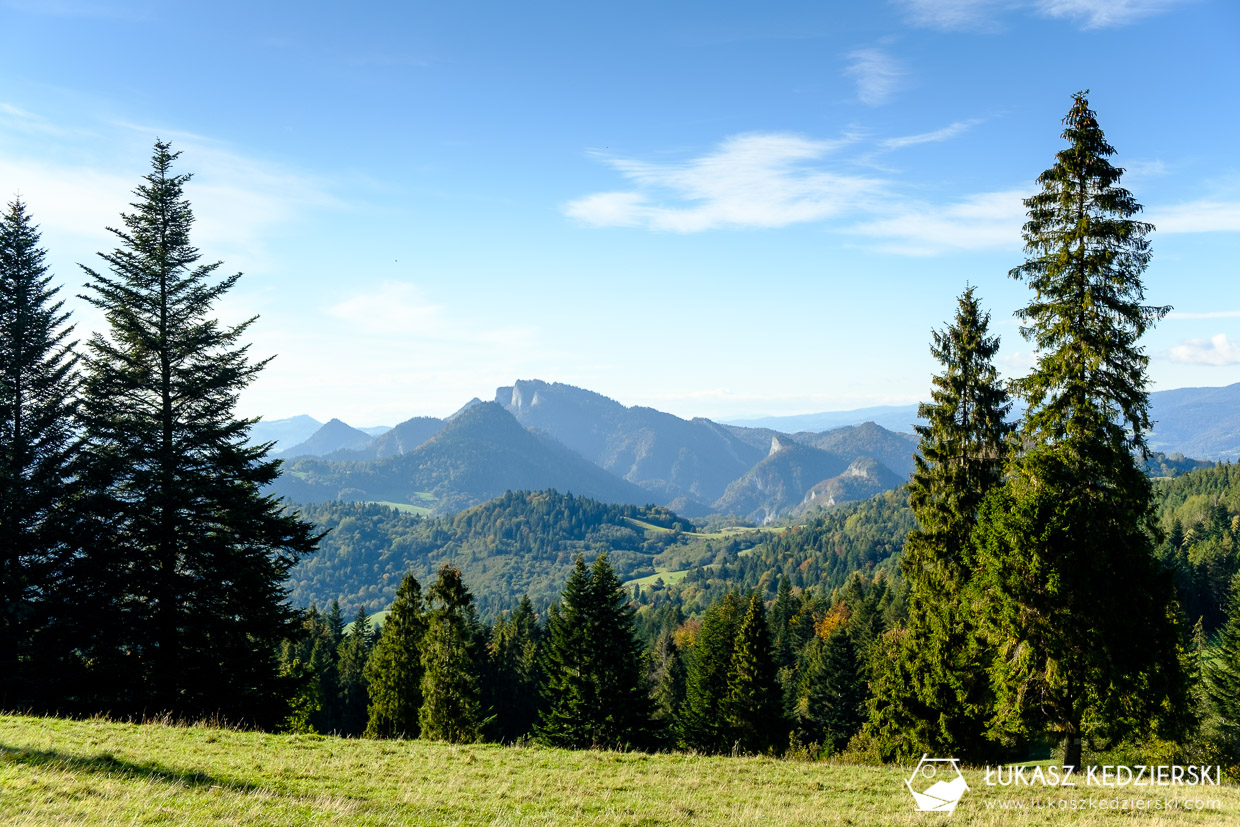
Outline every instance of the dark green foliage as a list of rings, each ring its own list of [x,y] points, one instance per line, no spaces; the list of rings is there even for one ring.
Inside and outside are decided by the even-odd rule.
[[[421,644],[422,677],[421,682],[422,703],[418,715],[422,738],[458,743],[479,741],[483,725],[478,677],[479,633],[472,605],[472,596],[462,581],[460,571],[445,564],[428,593],[429,611]]]
[[[689,651],[687,659],[686,696],[681,717],[680,738],[682,747],[710,753],[728,752],[732,746],[731,731],[724,721],[723,709],[728,693],[730,675],[737,637],[745,608],[738,593],[729,592],[706,610],[695,642]]]
[[[859,668],[858,655],[846,625],[833,630],[826,639],[816,636],[806,650],[795,710],[795,721],[799,740],[806,744],[815,743],[834,754],[840,752],[859,730],[863,721],[867,689]]]
[[[491,630],[486,667],[486,678],[483,683],[486,706],[494,713],[487,727],[487,737],[503,742],[512,742],[530,734],[538,719],[542,685],[543,633],[529,597],[524,595],[514,611],[497,619]]]
[[[686,697],[686,671],[680,650],[671,631],[666,631],[657,640],[652,654],[649,681],[653,688],[652,697],[654,704],[654,719],[656,726],[661,727],[664,741],[674,744],[677,738],[678,718]]]
[[[229,719],[271,723],[283,717],[276,661],[278,643],[289,633],[293,613],[285,603],[284,579],[296,560],[315,549],[316,539],[305,522],[259,491],[278,476],[279,463],[266,459],[266,446],[247,444],[252,421],[234,418],[238,393],[254,379],[266,362],[251,363],[241,339],[253,320],[222,328],[209,314],[240,276],[216,277],[217,264],[202,265],[189,237],[193,216],[182,189],[190,177],[170,171],[176,156],[166,143],[156,142],[150,172],[135,192],[134,212],[123,214],[117,250],[99,255],[111,270],[106,276],[88,268],[87,300],[104,314],[108,327],[88,341],[80,425],[84,442],[81,472],[90,522],[82,533],[87,552],[76,562],[71,580],[88,612],[77,647],[91,669],[78,704],[117,711],[167,710],[185,716],[221,714]]]
[[[422,690],[423,669],[420,649],[427,626],[426,610],[420,585],[412,574],[407,574],[402,580],[379,640],[364,663],[365,697],[369,698],[368,715],[363,724],[366,736],[384,738],[416,738],[420,732],[419,713],[423,701]],[[356,622],[345,647],[357,638],[359,626]],[[343,685],[345,670],[345,657],[342,651],[341,668]],[[355,646],[361,648],[360,641]]]
[[[293,708],[284,728],[300,732],[332,733],[342,731],[339,665],[339,650],[342,640],[342,619],[339,604],[333,604],[332,611],[323,615],[313,606],[304,613],[294,635],[282,643],[279,663],[281,674],[292,679],[297,688],[292,703]]]
[[[0,608],[0,708],[46,704],[46,672],[40,673],[48,652],[59,649],[47,633],[50,619],[59,612],[49,602],[64,595],[57,583],[59,568],[66,563],[73,544],[69,498],[73,494],[70,466],[74,452],[72,421],[77,383],[72,345],[65,342],[71,331],[46,269],[38,231],[21,200],[14,200],[0,219]]]
[[[746,752],[766,753],[779,742],[786,740],[782,726],[781,701],[764,605],[756,593],[751,595],[747,610],[739,626],[728,678],[728,692],[723,707],[724,719],[736,748]]]
[[[1226,623],[1219,631],[1217,646],[1211,657],[1205,660],[1206,693],[1218,719],[1221,738],[1226,756],[1232,765],[1240,763],[1240,577],[1235,582]]]
[[[1010,274],[1028,284],[1035,296],[1021,312],[1022,332],[1039,351],[1037,367],[1015,385],[1028,404],[1022,427],[1023,452],[1010,464],[1007,484],[988,499],[979,522],[980,593],[986,597],[984,629],[999,653],[992,681],[997,693],[998,727],[1013,735],[1053,732],[1066,741],[1065,764],[1080,764],[1083,737],[1116,736],[1160,720],[1159,712],[1184,703],[1172,590],[1154,556],[1151,484],[1141,468],[1149,425],[1146,371],[1148,360],[1137,340],[1168,308],[1145,306],[1141,274],[1149,260],[1148,225],[1132,219],[1141,207],[1118,183],[1122,171],[1106,161],[1112,153],[1083,94],[1078,94],[1065,121],[1069,146],[1058,154],[1056,164],[1039,177],[1042,191],[1025,201],[1030,213],[1023,232],[1029,259]]]
[[[634,634],[633,609],[605,555],[600,555],[589,569],[580,555],[564,588],[557,612],[550,617],[544,698],[546,705],[536,730],[539,740],[548,745],[577,748],[596,747],[649,746],[652,740],[652,705],[647,689],[641,648]]]
[[[884,752],[910,758],[922,753],[951,755],[979,761],[995,752],[987,733],[994,706],[988,672],[994,654],[981,640],[969,590],[976,558],[973,535],[981,502],[1000,482],[1008,450],[1005,441],[1012,428],[1004,419],[1011,406],[993,363],[1000,341],[988,335],[989,317],[970,288],[960,296],[955,320],[945,331],[934,331],[931,351],[944,370],[933,378],[932,402],[920,405],[918,413],[928,424],[915,426],[921,440],[908,497],[918,525],[908,535],[900,564],[909,587],[908,631],[877,665],[891,674],[876,684],[885,694],[875,698],[871,728]]]

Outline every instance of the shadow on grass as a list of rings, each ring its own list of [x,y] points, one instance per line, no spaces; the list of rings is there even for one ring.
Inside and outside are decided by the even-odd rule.
[[[194,788],[216,788],[239,792],[245,792],[257,789],[256,785],[225,780],[197,771],[184,771],[166,768],[154,763],[137,763],[121,760],[106,752],[90,757],[78,756],[50,750],[35,750],[13,747],[0,743],[0,762],[72,772],[82,772],[95,773],[137,780],[152,780],[175,786]]]

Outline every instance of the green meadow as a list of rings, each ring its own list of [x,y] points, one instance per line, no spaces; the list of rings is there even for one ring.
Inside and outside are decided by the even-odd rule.
[[[255,825],[355,824],[498,825],[1000,825],[1189,824],[1226,825],[1240,823],[1240,787],[1170,788],[1139,799],[1148,802],[1214,800],[1218,810],[1015,810],[1010,807],[1027,795],[984,786],[981,770],[965,770],[970,787],[953,815],[917,812],[903,782],[911,769],[762,758],[580,751],[484,744],[461,746],[419,741],[379,741],[235,731],[210,727],[0,716],[0,825],[96,824]],[[1094,790],[1073,796],[1078,800],[1110,803],[1129,797],[1113,790]]]

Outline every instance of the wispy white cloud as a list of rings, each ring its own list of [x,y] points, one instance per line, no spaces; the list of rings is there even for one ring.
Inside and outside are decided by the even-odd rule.
[[[930,132],[907,136],[885,139],[879,142],[880,147],[887,149],[897,149],[920,144],[934,142],[942,142],[961,134],[981,122],[980,118],[955,122],[943,128]]]
[[[877,106],[887,102],[898,88],[905,73],[896,60],[884,51],[874,48],[862,48],[850,52],[847,56],[849,64],[844,73],[856,80],[858,100],[868,105]]]
[[[904,17],[913,25],[947,31],[997,32],[1003,29],[1001,18],[1007,14],[1031,11],[1041,17],[1071,20],[1087,30],[1121,26],[1164,13],[1193,0],[892,0],[904,10]]]
[[[535,334],[532,328],[515,326],[495,328],[471,322],[469,318],[451,314],[448,309],[429,300],[422,289],[413,283],[388,281],[371,288],[359,291],[327,308],[327,314],[349,326],[355,335],[393,343],[418,341],[509,346],[530,341]]]
[[[1171,360],[1179,362],[1204,365],[1223,366],[1240,364],[1240,345],[1231,341],[1226,334],[1219,333],[1208,339],[1193,339],[1187,340],[1171,349]]]
[[[1149,210],[1149,221],[1154,224],[1158,233],[1236,232],[1240,230],[1240,201],[1200,200],[1167,207]]]
[[[947,205],[925,204],[895,205],[890,216],[859,223],[845,229],[846,233],[880,240],[880,249],[908,255],[934,255],[945,251],[1020,247],[1020,229],[1025,219],[1025,210],[1021,200],[1030,194],[1022,189],[971,195]]]
[[[1164,13],[1177,6],[1185,4],[1186,0],[1037,0],[1036,9],[1040,15],[1055,18],[1065,18],[1080,22],[1085,29],[1099,29],[1127,25],[1148,17]]]
[[[999,28],[995,14],[1009,4],[1001,0],[893,0],[904,9],[905,17],[914,25],[945,31],[994,31]]]
[[[778,227],[840,215],[855,205],[863,196],[876,192],[881,184],[875,179],[833,171],[813,165],[852,140],[822,141],[785,133],[754,133],[727,138],[709,154],[680,164],[660,164],[612,158],[606,162],[634,184],[635,190],[600,193],[577,199],[563,207],[567,216],[593,226],[639,226],[662,231],[693,232],[724,227]]]
[[[1230,318],[1240,318],[1240,310],[1231,310],[1227,311],[1192,312],[1172,311],[1167,316],[1168,319],[1180,319],[1184,320],[1207,319]]]

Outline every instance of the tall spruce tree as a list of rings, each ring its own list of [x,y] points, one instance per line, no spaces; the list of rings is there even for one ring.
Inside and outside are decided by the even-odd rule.
[[[558,612],[551,614],[544,693],[545,705],[537,731],[538,739],[548,745],[575,748],[596,747],[650,746],[652,739],[652,702],[647,692],[641,646],[635,635],[633,609],[605,554],[601,554],[588,570],[580,555],[562,593]]]
[[[758,593],[753,593],[739,627],[728,678],[728,693],[723,705],[724,719],[735,747],[746,752],[761,753],[768,752],[782,740],[786,743],[787,732],[782,721],[782,698],[777,679],[765,609]]]
[[[252,421],[234,416],[238,393],[254,380],[267,361],[251,362],[242,339],[254,319],[226,328],[211,317],[214,307],[240,276],[216,277],[219,263],[202,265],[189,237],[194,217],[183,190],[190,176],[171,172],[176,155],[167,143],[156,141],[149,174],[134,192],[133,212],[122,214],[123,229],[111,229],[120,246],[100,256],[111,271],[105,275],[84,267],[89,277],[85,299],[102,312],[108,327],[88,341],[81,425],[84,441],[83,479],[90,493],[98,545],[82,558],[86,574],[110,569],[103,581],[123,591],[108,595],[116,611],[94,622],[121,624],[112,642],[119,643],[126,668],[140,679],[129,702],[182,715],[217,714],[259,722],[281,718],[275,658],[295,616],[284,600],[286,574],[301,556],[314,551],[317,541],[311,526],[260,490],[279,475],[279,462],[266,458],[268,446],[248,443]]]
[[[981,593],[987,597],[985,627],[999,653],[991,680],[997,691],[998,723],[1010,734],[1051,732],[1065,741],[1065,764],[1080,764],[1083,738],[1118,736],[1160,718],[1160,710],[1182,706],[1184,694],[1171,582],[1156,562],[1150,483],[1142,468],[1149,425],[1146,356],[1138,340],[1169,308],[1146,305],[1141,275],[1150,260],[1149,225],[1133,219],[1142,207],[1119,183],[1123,171],[1107,161],[1115,150],[1107,143],[1083,92],[1077,94],[1065,121],[1067,146],[1038,180],[1042,190],[1025,201],[1029,217],[1023,232],[1028,258],[1010,276],[1026,283],[1035,295],[1021,311],[1022,333],[1038,350],[1038,364],[1015,386],[1028,405],[1021,430],[1022,452],[1009,464],[1007,482],[988,499],[979,521]]]
[[[0,707],[43,706],[49,701],[48,674],[35,662],[37,654],[60,647],[39,638],[51,621],[50,599],[66,596],[57,576],[73,548],[71,520],[65,512],[73,489],[71,465],[75,442],[72,430],[77,385],[68,318],[45,266],[39,232],[21,200],[14,200],[0,219]]]
[[[478,634],[472,596],[462,581],[460,570],[445,563],[428,593],[430,609],[421,645],[422,678],[421,683],[422,704],[418,716],[422,737],[458,743],[479,741],[484,721],[480,702]]]
[[[1212,657],[1203,658],[1206,696],[1216,716],[1222,750],[1230,762],[1240,761],[1240,575],[1233,580],[1233,588],[1226,622],[1219,631],[1217,646]]]
[[[368,720],[364,719],[365,734],[369,737],[384,738],[416,738],[420,734],[419,713],[423,701],[422,692],[423,669],[420,649],[427,626],[426,609],[420,585],[410,572],[402,579],[379,640],[366,661],[364,673],[368,687]],[[341,680],[344,685],[346,670],[345,657],[341,657]]]
[[[810,643],[804,656],[795,711],[796,726],[802,744],[817,743],[826,751],[839,753],[863,724],[867,689],[861,677],[857,653],[845,624],[832,630],[825,639],[818,635]]]
[[[918,413],[928,424],[915,426],[921,441],[909,487],[909,500],[918,524],[906,540],[901,566],[909,588],[908,634],[890,639],[901,644],[891,657],[879,660],[878,667],[904,676],[899,680],[879,680],[875,684],[889,694],[875,698],[871,728],[892,752],[912,757],[924,752],[955,755],[981,761],[996,749],[987,734],[994,705],[988,675],[993,649],[980,639],[969,587],[975,562],[973,533],[983,498],[1001,482],[1007,451],[1006,438],[1014,426],[1005,421],[1011,405],[993,363],[1000,339],[988,335],[989,319],[971,287],[960,296],[954,322],[943,331],[933,331],[932,353],[944,370],[933,378],[932,402],[920,404]]]

